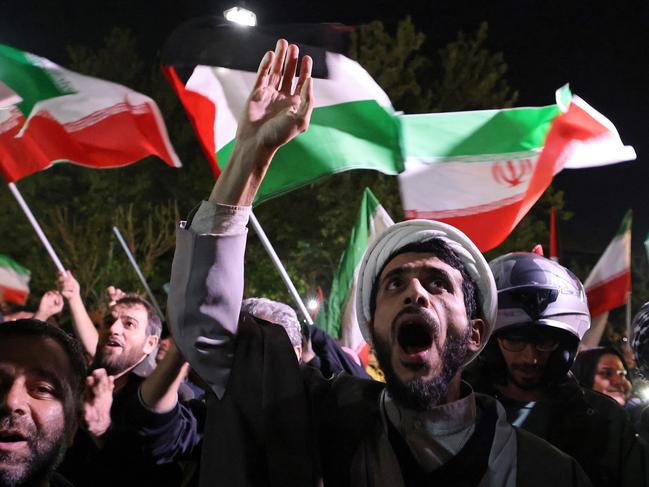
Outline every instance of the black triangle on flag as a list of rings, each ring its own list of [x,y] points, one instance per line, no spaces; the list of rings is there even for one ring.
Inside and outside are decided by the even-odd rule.
[[[299,46],[301,55],[310,55],[314,61],[312,74],[316,78],[327,79],[326,51],[346,54],[349,46],[349,34],[354,27],[337,24],[282,24],[252,27],[239,26],[216,16],[209,16],[192,19],[182,24],[174,30],[165,43],[161,52],[161,64],[169,66],[173,66],[181,81],[186,82],[196,65],[216,66],[239,70],[256,72],[260,60],[266,51],[274,49],[277,39],[284,38]]]

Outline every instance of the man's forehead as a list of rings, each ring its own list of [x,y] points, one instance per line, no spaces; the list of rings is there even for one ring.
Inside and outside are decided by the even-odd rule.
[[[111,307],[110,312],[112,316],[116,317],[124,315],[131,316],[138,314],[147,313],[146,309],[143,304],[137,303],[131,303],[127,304],[123,303],[119,303]]]
[[[451,274],[457,273],[457,277],[461,279],[461,273],[454,267],[440,259],[435,253],[429,252],[406,252],[396,256],[385,265],[380,277],[382,277],[395,270],[402,270],[406,272],[410,270],[423,269],[439,269]]]
[[[44,336],[27,335],[4,338],[0,341],[0,364],[9,364],[21,368],[32,370],[41,369],[47,371],[51,370],[59,372],[72,373],[72,367],[70,359],[62,346],[53,338]]]

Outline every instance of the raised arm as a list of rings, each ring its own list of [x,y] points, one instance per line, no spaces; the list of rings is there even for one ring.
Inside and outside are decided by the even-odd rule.
[[[180,387],[189,370],[189,366],[172,341],[168,350],[165,356],[153,371],[143,382],[140,387],[140,397],[144,406],[153,412],[160,414],[169,412],[175,407],[178,401],[178,392]]]
[[[295,90],[292,86],[298,65],[298,47],[280,39],[274,52],[267,52],[260,63],[255,84],[239,121],[235,146],[231,157],[214,187],[208,201],[202,203],[188,227],[178,229],[176,250],[172,271],[168,310],[169,325],[176,343],[191,365],[218,397],[222,397],[229,377],[243,290],[243,263],[248,212],[274,154],[283,145],[308,128],[313,102],[311,75],[312,60],[308,56],[303,58]]]
[[[81,343],[86,353],[93,357],[95,356],[99,336],[98,332],[89,316],[81,297],[80,292],[80,287],[78,282],[70,271],[66,270],[59,274],[59,284],[63,297],[67,300],[72,318],[74,332]]]

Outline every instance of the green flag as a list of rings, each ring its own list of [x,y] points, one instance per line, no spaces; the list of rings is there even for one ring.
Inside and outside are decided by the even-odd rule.
[[[341,344],[357,352],[361,350],[365,343],[361,334],[356,317],[355,306],[356,278],[362,258],[367,247],[383,230],[394,223],[391,218],[373,194],[369,188],[365,188],[357,220],[350,237],[348,245],[341,257],[338,268],[333,280],[326,311],[318,321],[319,325],[332,336],[340,338]]]

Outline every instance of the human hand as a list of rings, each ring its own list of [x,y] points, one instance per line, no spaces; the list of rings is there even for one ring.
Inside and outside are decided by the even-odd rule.
[[[87,429],[91,434],[98,437],[102,435],[107,431],[111,424],[111,418],[110,413],[113,400],[114,382],[114,378],[108,375],[105,369],[101,368],[93,371],[86,379],[86,386],[83,401],[83,408],[84,422]]]
[[[275,52],[269,51],[264,55],[259,67],[255,84],[238,123],[237,143],[246,143],[251,142],[253,146],[272,153],[308,128],[313,105],[312,82],[311,78],[312,60],[309,56],[303,56],[298,79],[294,90],[293,81],[297,70],[299,50],[295,44],[288,45],[287,40],[281,39],[277,42]]]
[[[61,312],[63,308],[64,302],[62,295],[57,291],[51,290],[53,291],[47,291],[41,298],[37,312],[34,315],[34,319],[45,321],[52,316]]]
[[[120,289],[113,286],[109,286],[107,289],[107,292],[109,296],[110,300],[109,305],[112,306],[120,299],[127,295]]]
[[[61,295],[68,301],[75,298],[80,298],[80,287],[78,281],[74,277],[71,271],[67,270],[59,273],[58,281]]]

